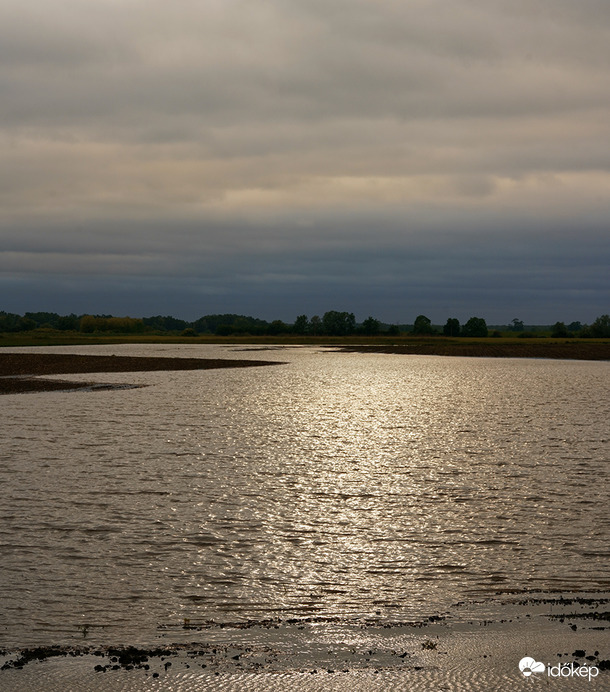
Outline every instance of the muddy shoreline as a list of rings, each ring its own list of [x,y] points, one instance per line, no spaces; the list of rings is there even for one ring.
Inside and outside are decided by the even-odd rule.
[[[74,382],[67,380],[48,380],[40,376],[97,373],[142,372],[250,367],[282,364],[275,361],[187,358],[149,357],[30,353],[0,353],[0,394],[11,394],[73,389],[83,389],[126,388],[130,385],[109,385],[105,387],[99,383],[81,382]]]
[[[0,690],[29,691],[34,680],[40,689],[89,689],[97,692],[199,689],[281,691],[289,689],[354,691],[394,689],[421,692],[433,689],[531,689],[532,681],[520,674],[519,663],[526,654],[544,662],[554,678],[558,676],[557,670],[580,671],[591,675],[587,689],[607,689],[610,673],[608,594],[547,595],[500,597],[495,615],[479,610],[480,603],[456,605],[454,611],[413,621],[376,618],[355,619],[294,618],[224,623],[186,621],[159,630],[157,642],[150,645],[88,643],[85,637],[95,636],[95,628],[83,628],[84,641],[63,645],[45,645],[0,651]]]
[[[350,353],[380,353],[414,355],[427,355],[498,358],[535,358],[573,360],[610,360],[610,343],[527,343],[494,343],[493,339],[488,342],[430,341],[414,342],[397,345],[347,345],[338,347],[341,352]]]

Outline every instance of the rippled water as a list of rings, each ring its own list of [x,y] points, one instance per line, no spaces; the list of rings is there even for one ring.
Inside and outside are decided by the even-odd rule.
[[[118,346],[48,349],[67,352],[277,359],[282,366],[225,370],[83,375],[71,379],[150,384],[140,389],[3,396],[0,462],[0,644],[68,643],[86,628],[90,638],[101,641],[152,642],[162,628],[211,619],[219,622],[289,616],[352,617],[417,617],[438,613],[460,600],[489,597],[501,590],[599,590],[609,588],[609,431],[608,362],[478,359],[340,353],[312,348],[243,351],[233,347]]]

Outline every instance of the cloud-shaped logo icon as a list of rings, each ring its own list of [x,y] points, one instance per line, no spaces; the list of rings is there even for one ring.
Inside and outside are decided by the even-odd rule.
[[[545,664],[541,662],[538,662],[534,659],[530,657],[525,657],[520,660],[519,664],[519,668],[522,673],[526,678],[532,675],[532,673],[543,673],[545,670]]]

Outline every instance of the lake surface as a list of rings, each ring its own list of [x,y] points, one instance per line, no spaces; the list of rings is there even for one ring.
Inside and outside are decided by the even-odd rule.
[[[285,361],[286,365],[241,369],[69,376],[74,380],[146,384],[140,389],[10,395],[1,398],[0,499],[0,644],[4,646],[73,642],[87,632],[90,641],[152,643],[164,629],[191,623],[314,617],[331,622],[348,618],[417,618],[443,612],[459,601],[477,599],[491,604],[497,592],[600,591],[609,589],[610,364],[603,362],[459,358],[343,353],[317,348],[249,349],[232,346],[121,346],[46,348],[50,352],[243,358]]]

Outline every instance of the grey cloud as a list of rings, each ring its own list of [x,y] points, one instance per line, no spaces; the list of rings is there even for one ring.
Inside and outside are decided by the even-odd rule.
[[[13,92],[8,115],[19,121],[82,125],[84,118],[105,119],[137,129],[145,123],[129,120],[135,111],[153,120],[184,113],[198,115],[211,124],[246,121],[254,116],[268,115],[273,121],[292,116],[300,120],[341,117],[357,114],[360,119],[391,115],[400,118],[469,116],[558,110],[572,107],[574,97],[593,103],[602,104],[608,54],[607,33],[601,24],[582,26],[582,15],[560,21],[552,3],[545,3],[546,15],[524,7],[520,13],[507,13],[504,3],[428,3],[420,5],[361,2],[315,3],[215,4],[121,3],[102,13],[100,3],[74,3],[56,18],[56,8],[39,4],[34,15],[42,14],[33,27],[5,16],[6,46],[13,45],[2,71],[4,84]],[[11,78],[20,58],[24,67],[35,60],[37,70],[17,71],[18,85]],[[581,64],[589,56],[592,64]]]
[[[491,306],[489,295],[497,295],[497,307],[540,299],[540,313],[564,300],[590,310],[608,300],[608,285],[600,266],[610,204],[610,77],[610,5],[604,0],[477,0],[413,2],[354,0],[271,0],[267,2],[126,0],[122,3],[32,0],[0,7],[0,206],[0,272],[20,286],[45,286],[45,295],[70,296],[67,285],[90,286],[83,294],[93,299],[95,286],[106,299],[145,306],[145,294],[168,305],[154,281],[173,282],[164,295],[217,296],[239,313],[239,303],[270,306],[320,304],[324,298],[386,310],[385,320],[409,291],[442,312],[442,296]],[[554,298],[544,282],[559,286]]]

